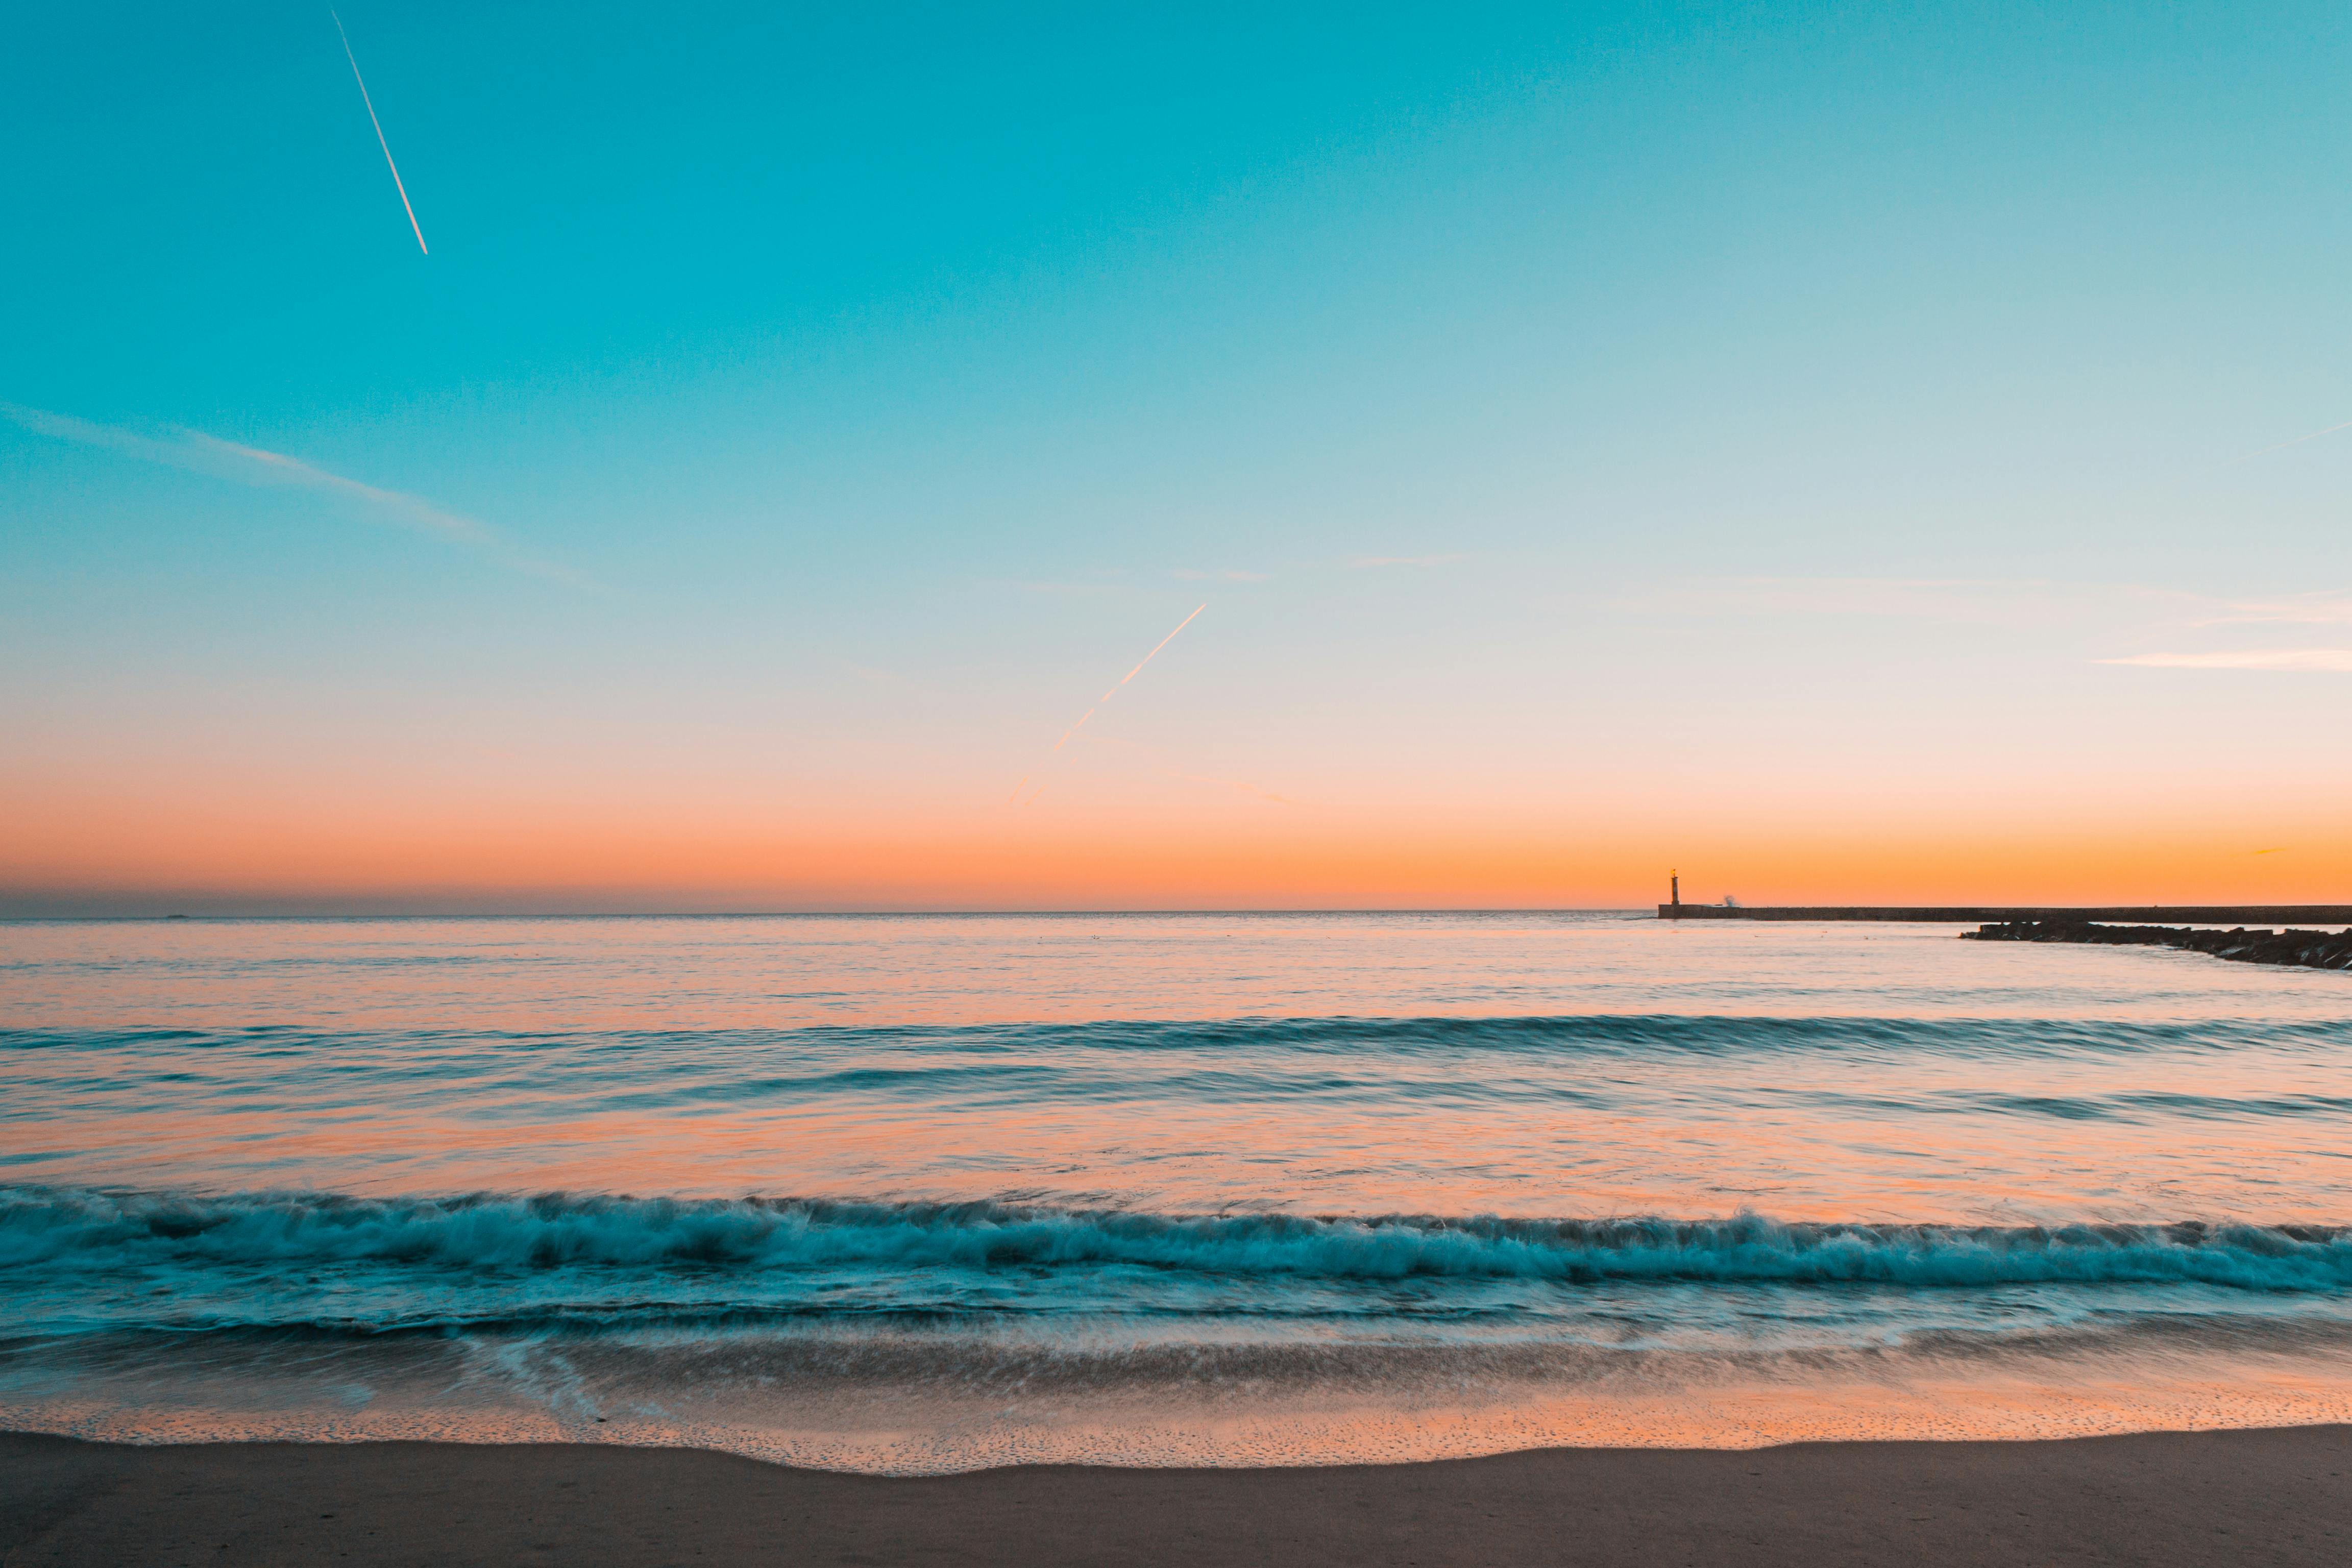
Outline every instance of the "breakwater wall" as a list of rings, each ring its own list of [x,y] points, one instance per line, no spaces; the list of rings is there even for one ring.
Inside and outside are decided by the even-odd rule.
[[[2231,961],[2352,971],[2352,929],[2339,934],[2322,931],[2232,929],[2221,931],[2143,925],[2130,926],[2095,924],[2077,920],[1990,922],[1973,932],[1962,932],[1962,940],[2163,946],[2192,951]]]
[[[1738,906],[1663,903],[1656,908],[1661,920],[1708,920],[1867,921],[1939,923],[2100,922],[2155,925],[2161,922],[2228,926],[2317,924],[2352,924],[2352,905],[2073,907],[2017,907]]]

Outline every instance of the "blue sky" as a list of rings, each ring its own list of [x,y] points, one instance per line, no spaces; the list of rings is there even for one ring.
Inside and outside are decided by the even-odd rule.
[[[1466,823],[1539,837],[1562,902],[1612,901],[1696,819],[1720,865],[1793,823],[1816,835],[1859,812],[1892,854],[1964,818],[1983,844],[2033,819],[2096,826],[2108,780],[2134,778],[2193,818],[2258,793],[2294,843],[2248,878],[2352,874],[2352,846],[2329,813],[2352,760],[2352,564],[2343,514],[2352,431],[2266,450],[2352,418],[2347,15],[2328,6],[1822,6],[1024,10],[352,5],[341,14],[432,253],[419,255],[325,7],[24,6],[0,51],[9,345],[0,361],[0,880],[26,909],[76,891],[278,886],[234,848],[274,814],[336,841],[408,808],[393,851],[332,874],[363,898],[396,860],[556,808],[590,838],[691,820],[768,844],[1057,842],[1385,840]],[[1049,748],[1099,691],[1199,603],[1210,608],[1071,748]],[[217,845],[184,864],[105,849],[110,822]],[[1013,829],[990,815],[1041,769],[1056,781]],[[1053,903],[1085,889],[1049,879],[1001,895]],[[826,897],[773,871],[767,901]]]

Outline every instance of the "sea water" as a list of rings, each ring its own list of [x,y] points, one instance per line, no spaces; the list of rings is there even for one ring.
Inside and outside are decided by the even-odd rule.
[[[808,1464],[906,1472],[1033,1460],[1239,1465],[1424,1458],[1554,1443],[1744,1445],[1798,1437],[2019,1436],[2352,1419],[2352,974],[2238,965],[2175,951],[1959,942],[1957,927],[1720,922],[1574,913],[56,921],[0,924],[0,1426],[112,1437],[432,1437],[693,1443]]]

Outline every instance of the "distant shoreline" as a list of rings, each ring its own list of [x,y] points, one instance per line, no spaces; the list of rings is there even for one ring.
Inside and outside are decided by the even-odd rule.
[[[1205,1568],[1280,1562],[1286,1568],[1593,1563],[1810,1568],[1896,1562],[1940,1568],[2057,1560],[2149,1564],[2340,1564],[2352,1551],[2352,1426],[2331,1426],[2012,1442],[1810,1444],[1744,1450],[1552,1449],[1409,1465],[1220,1470],[1037,1467],[933,1477],[889,1478],[792,1469],[706,1450],[588,1445],[245,1444],[130,1447],[0,1433],[0,1559],[53,1568],[190,1561],[238,1565],[579,1563],[833,1565],[874,1563],[1063,1565],[1141,1563]]]

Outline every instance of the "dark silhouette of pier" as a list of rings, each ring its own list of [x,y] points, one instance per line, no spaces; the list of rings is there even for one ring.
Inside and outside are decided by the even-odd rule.
[[[1677,879],[1675,900],[1656,906],[1662,920],[1705,920],[1988,923],[2047,922],[2242,926],[2352,924],[2352,904],[2292,905],[2053,907],[2017,906],[1752,906],[1686,903],[1679,901]]]

